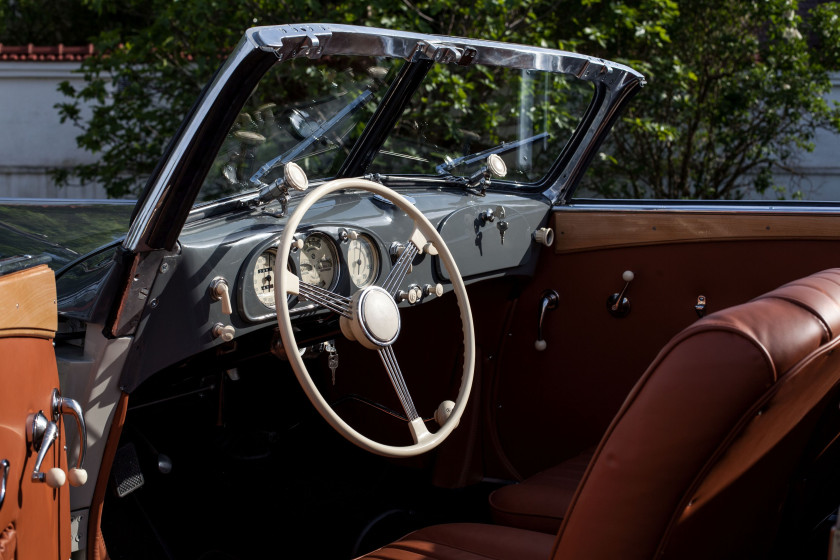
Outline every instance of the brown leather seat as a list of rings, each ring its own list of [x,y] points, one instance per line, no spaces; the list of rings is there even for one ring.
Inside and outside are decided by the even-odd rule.
[[[494,522],[499,524],[542,532],[556,534],[579,484],[594,454],[594,449],[589,449],[557,465],[533,475],[519,483],[501,487],[488,497]]]
[[[575,493],[556,537],[516,528],[465,524],[431,527],[412,534],[367,556],[394,559],[473,559],[572,558],[589,560],[623,558],[750,558],[763,556],[772,542],[790,479],[826,404],[835,402],[840,372],[840,352],[833,352],[840,342],[840,269],[831,269],[791,283],[750,302],[708,316],[681,332],[663,349],[633,389],[600,442]]]

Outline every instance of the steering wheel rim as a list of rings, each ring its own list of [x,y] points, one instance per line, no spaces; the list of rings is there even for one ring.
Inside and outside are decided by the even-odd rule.
[[[427,218],[406,199],[388,187],[363,179],[350,178],[331,181],[310,191],[297,206],[289,217],[278,245],[276,263],[286,263],[297,228],[306,212],[321,198],[339,190],[352,189],[362,190],[382,196],[408,215],[414,222],[414,233],[409,241],[428,240],[432,244],[448,273],[459,308],[463,332],[464,364],[458,396],[446,421],[433,433],[427,430],[421,418],[409,419],[409,428],[415,443],[402,446],[388,445],[371,439],[356,430],[339,417],[322,395],[313,381],[300,354],[296,351],[286,352],[298,381],[312,404],[321,415],[335,430],[352,443],[373,453],[389,457],[407,457],[419,455],[435,448],[457,427],[468,401],[473,381],[475,357],[474,327],[466,289],[453,257],[441,236]],[[280,336],[285,348],[297,348],[290,316],[287,294],[299,293],[302,282],[282,265],[275,269],[275,299]],[[379,353],[390,376],[391,370],[383,356],[387,351]],[[348,335],[345,318],[342,317],[342,332]],[[427,248],[423,243],[418,249],[422,251]],[[385,348],[392,347],[390,341]]]

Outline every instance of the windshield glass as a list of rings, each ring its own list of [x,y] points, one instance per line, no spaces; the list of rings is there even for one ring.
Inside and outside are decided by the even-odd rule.
[[[591,101],[594,89],[592,83],[564,74],[478,65],[435,64],[409,98],[394,127],[388,133],[364,173],[435,178],[467,177],[479,170],[493,152],[503,157],[509,171],[499,188],[518,188],[535,184],[545,177],[567,143]],[[203,203],[259,189],[282,179],[284,164],[295,161],[306,173],[311,182],[335,177],[383,101],[392,81],[406,62],[396,58],[330,55],[314,60],[302,58],[275,63],[254,89],[229,132],[203,184],[197,203]]]
[[[275,64],[253,91],[228,134],[201,189],[197,202],[206,202],[248,191],[273,182],[282,176],[284,163],[295,162],[304,169],[310,179],[333,177],[387,89],[387,84],[403,61],[382,58],[348,57],[324,57],[315,61],[304,59]]]
[[[481,167],[491,153],[500,154],[507,166],[506,182],[535,183],[544,177],[573,132],[590,101],[593,88],[592,84],[566,75],[475,65],[467,67],[454,65],[436,65],[429,73],[423,85],[415,94],[368,171],[383,174],[415,174],[468,176]]]

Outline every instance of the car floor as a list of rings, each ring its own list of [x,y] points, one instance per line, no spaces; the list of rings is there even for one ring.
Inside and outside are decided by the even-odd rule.
[[[340,437],[314,411],[290,373],[277,366],[277,359],[270,355],[236,371],[234,382],[228,374],[197,375],[173,371],[133,395],[103,510],[102,529],[111,559],[237,559],[269,554],[273,557],[353,558],[425,525],[452,521],[490,521],[486,497],[495,486],[486,483],[459,489],[445,489],[430,485],[432,460],[388,460],[361,450]],[[143,478],[143,485],[120,498],[115,490],[122,480],[136,480],[138,466]]]

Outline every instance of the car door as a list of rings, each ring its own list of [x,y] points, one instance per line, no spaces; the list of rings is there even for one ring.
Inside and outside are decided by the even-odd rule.
[[[499,476],[527,476],[595,445],[632,387],[668,340],[703,314],[742,303],[792,280],[838,265],[837,255],[840,248],[840,220],[830,208],[772,209],[766,206],[665,205],[618,204],[605,201],[555,206],[549,221],[555,233],[553,245],[542,249],[535,276],[520,293],[501,342],[492,388],[492,448],[500,468]],[[535,346],[543,297],[556,292],[556,307],[547,306],[542,323],[543,350]],[[608,299],[622,292],[628,303],[624,313],[609,310]],[[633,272],[629,285],[622,276],[627,271]]]
[[[55,412],[54,393],[59,383],[52,341],[57,327],[56,295],[54,274],[45,264],[0,276],[0,471],[1,478],[0,502],[0,559],[32,560],[65,559],[70,557],[70,518],[68,486],[64,483],[67,471],[64,428],[60,411]],[[34,475],[39,458],[38,474]]]

